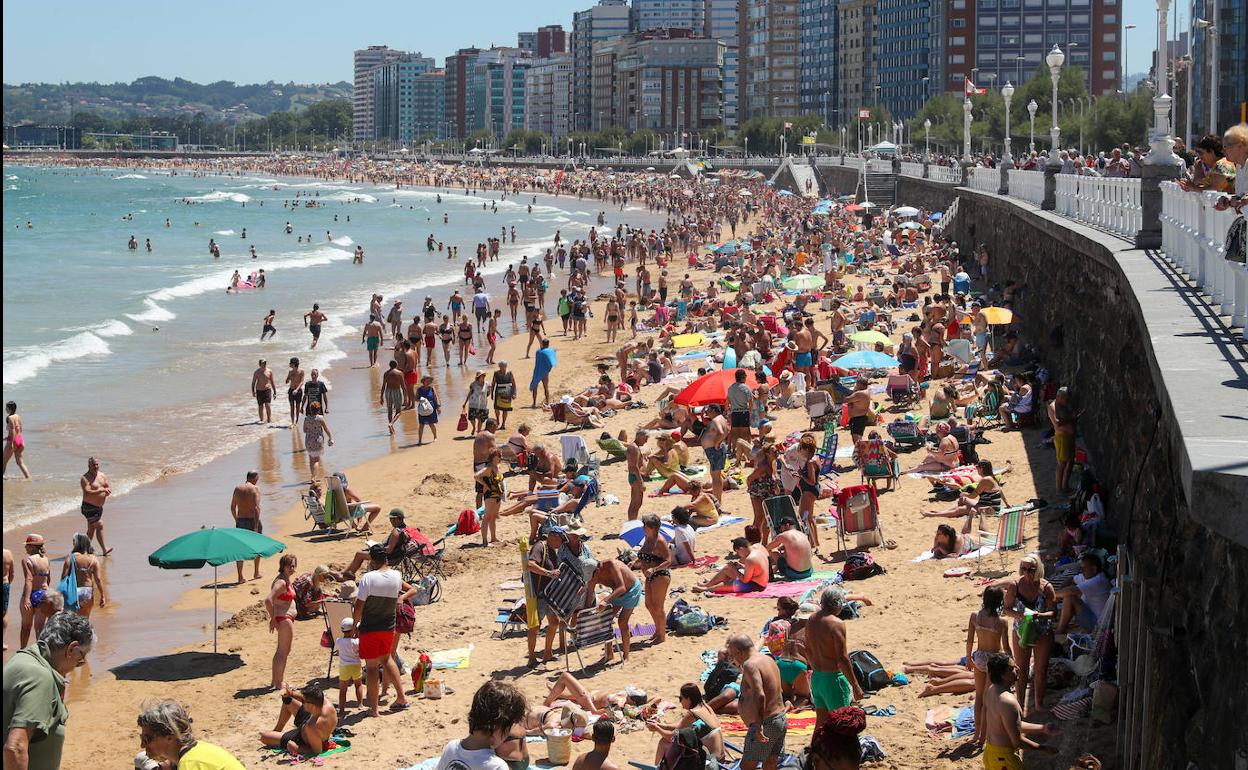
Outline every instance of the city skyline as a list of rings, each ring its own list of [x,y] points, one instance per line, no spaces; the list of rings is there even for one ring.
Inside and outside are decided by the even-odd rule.
[[[127,19],[126,36],[100,36],[99,31],[117,24],[109,9],[73,0],[61,6],[55,35],[43,36],[29,34],[47,21],[33,5],[6,6],[4,12],[4,81],[9,84],[28,82],[129,82],[144,76],[179,77],[203,84],[223,80],[239,83],[287,82],[330,83],[353,80],[349,64],[354,50],[372,45],[385,45],[434,57],[438,67],[460,47],[515,46],[518,35],[548,24],[560,24],[571,34],[574,13],[593,6],[595,0],[547,0],[536,15],[531,8],[495,0],[484,0],[475,6],[471,22],[446,16],[429,16],[428,7],[394,3],[375,4],[376,12],[355,17],[343,16],[327,3],[311,3],[311,11],[292,15],[286,7],[249,4],[227,0],[215,6],[220,11],[211,16],[179,15],[169,8],[154,5],[147,16]],[[1137,25],[1125,38],[1131,49],[1125,61],[1130,74],[1148,70],[1157,27],[1154,3],[1123,3],[1124,23]],[[193,22],[197,33],[193,38],[168,32],[171,25]],[[1186,25],[1187,9],[1179,3],[1179,30]],[[1170,33],[1174,36],[1173,10]]]

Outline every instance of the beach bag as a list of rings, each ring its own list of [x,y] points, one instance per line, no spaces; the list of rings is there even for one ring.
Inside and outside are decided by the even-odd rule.
[[[1017,634],[1020,645],[1024,647],[1030,647],[1034,646],[1038,636],[1038,632],[1035,612],[1029,609],[1024,611],[1024,617],[1019,621]]]
[[[469,426],[469,421],[466,412],[461,412],[457,424],[457,431],[463,432],[467,430]]]
[[[687,605],[686,611],[676,617],[673,632],[676,636],[694,636],[706,634],[714,625],[714,618],[700,607]]]
[[[397,603],[396,607],[395,632],[410,634],[414,630],[415,622],[415,607],[410,603],[405,601]]]
[[[892,680],[888,673],[877,658],[871,652],[864,650],[852,651],[849,657],[853,671],[860,687],[865,691],[873,692],[890,685]]]
[[[72,609],[77,610],[80,605],[80,600],[78,594],[78,585],[76,579],[76,561],[71,553],[68,560],[70,567],[68,575],[57,584],[57,591],[63,596],[65,609]]]
[[[1241,215],[1235,219],[1228,230],[1225,241],[1225,258],[1229,261],[1244,264],[1248,258],[1248,223],[1246,223],[1245,217]]]
[[[442,680],[434,678],[427,678],[424,684],[423,692],[425,699],[439,699],[445,696],[446,690],[444,682]]]
[[[883,574],[887,571],[880,565],[874,562],[873,558],[870,554],[859,552],[849,554],[842,569],[842,579],[846,581],[865,579],[879,574]]]
[[[417,407],[418,416],[431,416],[434,412],[434,408],[431,402],[426,397],[421,397],[418,402]]]
[[[710,672],[704,684],[705,695],[708,700],[718,696],[728,684],[736,682],[739,678],[741,671],[730,661],[724,660],[716,663]]]
[[[668,749],[659,763],[658,770],[706,770],[706,754],[705,749],[695,729],[691,727],[679,728],[673,735]]]
[[[456,526],[455,535],[469,535],[474,534],[480,531],[480,525],[475,511],[471,509],[464,509],[459,516]]]
[[[411,601],[412,604],[418,606],[424,606],[440,600],[440,582],[436,576],[430,575],[420,578],[416,587],[416,592]]]
[[[411,676],[413,685],[413,689],[417,692],[422,692],[424,687],[425,682],[432,670],[432,666],[431,659],[427,653],[422,652],[417,662],[411,669]]]

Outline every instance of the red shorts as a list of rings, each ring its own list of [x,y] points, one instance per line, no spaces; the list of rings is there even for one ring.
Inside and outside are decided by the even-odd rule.
[[[388,657],[394,652],[397,636],[393,630],[362,633],[359,637],[359,653],[361,660],[369,660]]]
[[[413,371],[407,371],[404,375],[404,380],[405,384],[412,385],[417,384],[419,380],[417,372]]]

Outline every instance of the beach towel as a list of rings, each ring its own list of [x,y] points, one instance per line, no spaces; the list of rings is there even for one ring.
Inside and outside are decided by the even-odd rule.
[[[329,743],[332,747],[316,755],[315,759],[320,759],[331,755],[343,753],[351,749],[351,741],[346,738],[333,737]],[[285,749],[280,747],[270,747],[268,750],[272,753],[283,754],[287,753]],[[300,757],[300,761],[306,761],[304,758]],[[438,760],[434,759],[435,765]]]
[[[433,669],[461,669],[469,667],[470,657],[476,645],[470,644],[468,646],[449,650],[437,651],[429,653]]]
[[[794,711],[788,714],[788,728],[787,735],[809,736],[814,734],[816,716],[813,710]],[[720,720],[722,734],[734,736],[744,736],[747,732],[747,727],[743,721],[736,717],[722,716]]]
[[[990,543],[981,546],[965,554],[959,556],[960,559],[971,559],[980,558],[989,554],[996,549],[994,545]],[[917,563],[935,558],[932,550],[927,550],[916,557],[912,561]]]
[[[650,636],[654,634],[656,630],[655,624],[651,623],[647,624],[634,624],[630,625],[630,635],[633,637],[646,636]],[[621,636],[618,624],[615,628],[614,633],[617,638]]]
[[[547,377],[557,364],[557,357],[554,347],[543,348],[538,350],[535,356],[534,371],[530,385],[530,390],[535,392],[543,378]]]
[[[672,565],[672,568],[690,568],[699,569],[713,564],[717,561],[718,557],[714,555],[704,555],[697,558],[693,561],[689,563],[676,565]]]
[[[744,593],[714,593],[713,596],[759,599],[773,599],[781,597],[789,597],[802,595],[811,589],[819,586],[819,581],[809,580],[794,582],[771,582],[763,590]]]
[[[398,770],[435,770],[440,762],[441,756],[439,755],[422,761],[403,768],[398,768]]]

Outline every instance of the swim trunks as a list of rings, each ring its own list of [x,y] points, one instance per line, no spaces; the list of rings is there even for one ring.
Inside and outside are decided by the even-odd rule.
[[[861,436],[865,431],[866,426],[867,428],[868,419],[866,415],[857,416],[851,417],[849,421],[849,430],[852,435]]]
[[[1071,433],[1055,433],[1053,437],[1053,443],[1056,455],[1056,460],[1060,463],[1073,461],[1075,452],[1075,435]]]
[[[366,338],[366,346],[368,351],[374,351],[378,349],[380,342],[380,338],[378,337],[371,336]]]
[[[272,393],[271,389],[255,390],[255,397],[258,405],[263,405],[270,404],[272,400]]]
[[[269,332],[276,333],[275,327],[270,324],[264,324],[262,328],[262,335]]]
[[[749,422],[750,414],[748,411],[734,411],[729,414],[730,420],[730,426],[733,428],[749,428],[750,426]]]
[[[338,679],[343,682],[359,681],[362,677],[362,667],[360,663],[348,664],[344,663],[340,663]]]
[[[395,648],[396,634],[394,630],[363,632],[359,638],[359,653],[362,660],[370,660],[387,657],[393,653]]]
[[[235,526],[238,528],[253,531],[257,531],[256,525],[258,521],[254,518],[237,518]]]
[[[103,512],[102,506],[98,506],[87,502],[83,502],[80,509],[82,514],[86,519],[88,523],[93,524],[98,522],[102,516]]]
[[[704,449],[711,471],[723,471],[725,467],[727,458],[727,451],[726,444],[714,447],[708,447]]]
[[[987,770],[1023,770],[1023,763],[1016,751],[1011,748],[998,746],[990,743],[984,743],[982,757],[983,767]]]
[[[640,581],[635,581],[630,588],[621,595],[609,601],[609,605],[622,609],[635,609],[640,603],[643,593],[642,585]]]
[[[814,670],[811,675],[811,682],[812,702],[817,709],[833,710],[847,706],[852,702],[852,689],[844,674],[840,672],[827,672]]]
[[[399,388],[386,388],[384,391],[384,397],[387,407],[391,409],[398,409],[402,407],[403,401],[403,391]]]
[[[758,741],[758,725],[751,725],[746,734],[742,756],[742,763],[764,764],[770,757],[780,757],[785,749],[785,741],[787,730],[787,713],[782,712],[763,721],[761,725],[762,733],[767,739],[766,743]]]
[[[3,597],[3,613],[1,614],[7,615],[7,609],[9,604],[11,584],[6,581],[3,585],[3,589],[2,593]]]
[[[404,373],[404,383],[410,385],[414,385],[418,383],[419,379],[418,373],[415,371],[408,371]]]
[[[308,327],[314,339],[319,339],[321,332],[321,324],[312,324]]]
[[[804,580],[810,578],[813,573],[813,566],[801,571],[795,570],[785,561],[782,558],[777,564],[777,571],[787,580],[793,581],[798,580]]]
[[[794,362],[794,366],[797,368],[808,368],[813,366],[813,357],[812,353],[808,351],[795,353]]]
[[[288,388],[288,401],[295,403],[302,401],[303,397],[303,390],[301,387],[298,389],[292,389]]]

